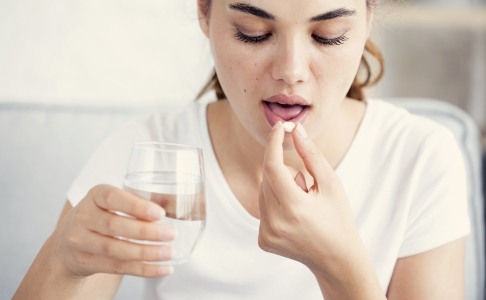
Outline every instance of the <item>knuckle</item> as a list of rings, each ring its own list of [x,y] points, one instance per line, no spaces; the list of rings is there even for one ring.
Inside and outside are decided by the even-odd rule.
[[[126,205],[128,210],[132,215],[141,216],[141,215],[145,215],[147,210],[148,210],[147,206],[149,205],[149,201],[146,201],[141,199],[137,197],[133,198],[129,197],[131,198],[126,198]]]
[[[112,234],[116,232],[117,228],[119,227],[118,225],[117,218],[114,216],[110,215],[106,218],[105,223],[105,225],[104,225],[107,231]]]
[[[104,190],[103,196],[105,204],[108,208],[113,206],[118,200],[118,194],[115,189],[111,188]]]
[[[138,254],[141,260],[148,261],[150,261],[158,258],[157,255],[157,254],[152,247],[146,246],[140,246],[139,250],[139,254]]]
[[[268,247],[268,245],[265,240],[263,236],[261,235],[259,235],[258,240],[258,245],[262,250],[267,251]]]
[[[258,245],[263,251],[271,253],[272,252],[273,252],[271,245],[271,243],[269,242],[267,237],[263,235],[260,235],[258,239]]]
[[[90,262],[90,256],[87,254],[78,252],[73,255],[72,258],[76,266],[77,266],[82,269],[87,269]]]
[[[138,229],[138,233],[137,233],[139,238],[145,240],[151,240],[151,231],[148,225],[149,224],[141,224]]]
[[[95,185],[88,191],[87,196],[88,196],[94,199],[99,199],[101,195],[102,199],[108,190],[106,185]]]
[[[98,194],[100,189],[101,189],[101,186],[99,185],[98,185],[91,187],[88,191],[87,196],[90,197],[94,197]]]
[[[123,261],[119,260],[114,260],[112,264],[112,272],[116,274],[124,274],[125,272],[125,263]]]
[[[78,239],[75,235],[71,235],[66,238],[65,242],[68,248],[73,249],[78,249],[79,244]]]
[[[102,242],[102,244],[100,245],[102,252],[103,253],[109,257],[113,257],[115,256],[117,252],[116,251],[116,247],[113,246],[113,243],[107,242]]]
[[[278,173],[279,165],[277,162],[270,160],[265,162],[263,167],[265,172],[268,174],[274,174]]]

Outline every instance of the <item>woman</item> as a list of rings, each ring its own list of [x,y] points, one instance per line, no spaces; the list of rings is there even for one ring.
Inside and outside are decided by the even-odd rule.
[[[259,1],[255,0],[198,0],[200,26],[210,42],[214,57],[216,74],[210,87],[216,87],[220,100],[212,103],[196,103],[179,113],[159,113],[130,125],[108,139],[94,155],[68,193],[68,202],[57,227],[40,252],[15,295],[16,299],[45,298],[109,298],[114,295],[123,273],[150,278],[145,298],[176,299],[387,299],[463,299],[464,239],[468,232],[464,172],[459,151],[451,134],[438,125],[377,100],[363,100],[358,71],[365,49],[373,50],[367,41],[373,17],[373,3],[360,0]],[[170,259],[170,247],[136,244],[114,238],[118,236],[145,240],[168,241],[174,238],[174,231],[152,222],[164,217],[163,209],[152,203],[140,199],[120,189],[130,145],[134,140],[155,140],[196,145],[204,148],[208,187],[208,220],[205,234],[189,262],[175,267],[147,264],[143,262]],[[283,120],[295,123],[296,127],[290,134],[284,131]],[[117,216],[111,211],[120,211],[137,217],[133,219]]]

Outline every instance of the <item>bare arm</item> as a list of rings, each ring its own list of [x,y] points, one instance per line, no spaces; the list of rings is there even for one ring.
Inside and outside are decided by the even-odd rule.
[[[16,294],[14,295],[13,299],[41,299],[45,298],[68,299],[108,299],[114,296],[121,281],[121,275],[107,274],[97,274],[84,278],[69,277],[63,276],[62,268],[49,258],[48,253],[52,252],[52,247],[53,240],[49,238],[40,251],[17,290]],[[57,227],[72,208],[68,200],[64,207],[58,222]]]
[[[148,264],[144,261],[157,261],[170,259],[170,249],[166,246],[136,244],[116,237],[124,237],[142,240],[161,241],[170,241],[173,237],[173,231],[167,226],[152,222],[162,217],[165,213],[161,207],[151,202],[139,198],[125,191],[106,185],[101,185],[93,188],[81,202],[74,208],[67,202],[55,230],[44,244],[17,290],[14,299],[108,299],[113,297],[117,290],[121,280],[121,275],[126,274],[145,277],[158,277],[170,274],[172,267]],[[117,215],[113,211],[119,211],[135,217],[129,218]]]
[[[446,299],[457,300],[464,299],[464,277],[465,239],[463,238],[432,250],[416,255],[399,259],[396,264],[388,291],[388,299],[393,300],[433,300]]]

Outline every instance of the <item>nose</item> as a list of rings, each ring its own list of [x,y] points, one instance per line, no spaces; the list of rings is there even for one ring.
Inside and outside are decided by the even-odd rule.
[[[290,38],[277,42],[272,61],[271,73],[274,80],[282,81],[289,85],[293,85],[307,81],[310,73],[309,51],[308,50],[310,46],[305,43],[301,42],[296,38]]]

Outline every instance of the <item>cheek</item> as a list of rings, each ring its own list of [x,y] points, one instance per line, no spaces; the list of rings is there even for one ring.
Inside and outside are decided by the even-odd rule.
[[[235,96],[237,93],[248,94],[255,90],[255,88],[260,83],[262,78],[261,72],[261,65],[262,65],[251,51],[244,51],[247,47],[232,41],[220,42],[213,43],[213,54],[216,71],[218,72],[220,81],[228,97]]]
[[[364,46],[364,42],[359,41],[345,45],[326,59],[327,64],[321,64],[320,70],[321,74],[321,78],[330,78],[327,80],[323,80],[328,82],[334,86],[340,94],[346,94],[356,75],[360,64]]]

